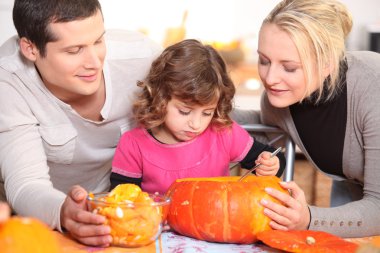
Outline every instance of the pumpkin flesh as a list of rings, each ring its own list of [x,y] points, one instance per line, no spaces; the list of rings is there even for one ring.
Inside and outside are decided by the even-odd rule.
[[[270,187],[285,192],[287,192],[279,186],[280,179],[276,177],[263,177],[249,176],[243,182],[238,182],[239,177],[196,178],[181,179],[174,182],[167,193],[171,198],[171,203],[168,215],[168,222],[171,228],[180,234],[202,240],[214,242],[235,243],[242,243],[247,244],[257,241],[257,233],[261,231],[271,230],[269,225],[270,219],[263,214],[263,206],[259,203],[262,198],[268,199],[278,203],[264,191],[264,187]]]
[[[162,196],[147,193],[142,191],[140,187],[134,184],[119,184],[110,193],[94,194],[90,193],[88,199],[88,206],[90,211],[106,217],[106,224],[111,227],[112,245],[126,247],[138,247],[150,244],[158,237],[162,230],[162,224],[165,219],[166,210],[169,203],[166,198],[162,198]]]

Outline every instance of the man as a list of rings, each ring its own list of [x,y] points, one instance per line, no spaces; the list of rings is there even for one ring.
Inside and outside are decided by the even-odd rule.
[[[112,157],[120,135],[133,126],[130,114],[132,102],[137,89],[136,82],[143,79],[147,73],[152,61],[161,49],[138,33],[120,33],[109,36],[105,32],[101,7],[97,0],[14,0],[13,19],[18,35],[8,40],[0,48],[0,167],[1,172],[0,187],[1,199],[7,199],[14,211],[20,215],[37,217],[56,229],[69,231],[77,240],[88,245],[107,246],[111,241],[109,226],[102,225],[104,217],[87,212],[85,199],[88,191],[99,192],[108,190]]]

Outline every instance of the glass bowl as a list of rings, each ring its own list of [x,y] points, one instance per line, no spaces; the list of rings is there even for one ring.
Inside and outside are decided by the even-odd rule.
[[[147,245],[155,241],[162,231],[166,218],[170,202],[170,198],[159,194],[148,194],[149,198],[147,202],[140,203],[136,203],[128,201],[122,202],[107,202],[108,192],[103,193],[91,194],[87,197],[88,208],[91,212],[106,216],[106,224],[111,227],[112,245],[124,247],[139,247]]]

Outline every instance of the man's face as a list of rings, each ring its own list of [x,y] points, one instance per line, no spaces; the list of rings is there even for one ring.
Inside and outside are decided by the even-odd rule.
[[[102,14],[99,10],[96,15],[80,20],[62,23],[52,23],[48,26],[50,30],[56,37],[58,41],[46,43],[46,56],[42,57],[37,51],[35,62],[34,62],[46,87],[58,98],[67,103],[75,102],[78,99],[96,93],[103,84],[103,77],[102,72],[106,49],[104,39],[104,32],[105,32]]]

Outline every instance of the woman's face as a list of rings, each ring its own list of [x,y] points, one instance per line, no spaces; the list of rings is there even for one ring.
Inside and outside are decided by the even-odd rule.
[[[290,37],[286,32],[279,29],[277,25],[273,24],[264,24],[261,29],[259,35],[258,52],[259,56],[258,69],[260,77],[267,92],[268,98],[271,104],[276,107],[281,108],[289,106],[300,101],[305,97],[306,85],[305,75],[297,49],[294,43]],[[316,84],[314,89],[316,89]]]

